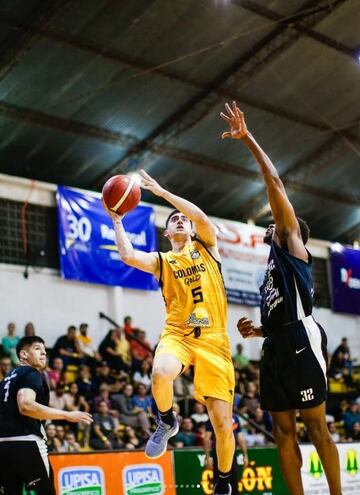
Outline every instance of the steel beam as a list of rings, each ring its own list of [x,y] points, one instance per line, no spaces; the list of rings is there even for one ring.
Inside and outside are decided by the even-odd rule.
[[[68,133],[82,137],[123,147],[134,147],[139,145],[144,142],[139,140],[136,137],[85,124],[74,120],[57,117],[41,112],[0,101],[0,115],[26,125],[37,125]],[[146,143],[150,154],[155,155],[169,157],[192,164],[200,168],[209,169],[254,181],[262,181],[262,177],[260,173],[243,167],[218,160],[211,159],[205,156],[165,145],[150,141]],[[353,205],[360,205],[360,196],[330,192],[321,188],[311,187],[298,181],[290,180],[285,184],[289,190],[298,191],[326,199]]]
[[[15,67],[26,54],[39,37],[38,32],[34,32],[33,28],[30,27],[26,29],[15,29],[5,40],[0,47],[0,81]],[[47,0],[40,3],[38,8],[33,10],[27,24],[36,26],[37,31],[49,27],[55,19],[64,12],[65,8],[71,3],[71,0]]]
[[[232,3],[238,5],[242,8],[250,12],[254,13],[272,21],[289,23],[291,28],[292,29],[328,47],[333,49],[342,54],[357,60],[358,52],[352,48],[346,45],[312,29],[306,22],[302,22],[303,18],[308,16],[307,15],[306,11],[303,16],[299,19],[292,15],[290,20],[284,19],[283,15],[252,0],[232,0]],[[327,3],[319,8],[319,12],[324,10],[335,9],[349,0],[339,0],[331,3]]]

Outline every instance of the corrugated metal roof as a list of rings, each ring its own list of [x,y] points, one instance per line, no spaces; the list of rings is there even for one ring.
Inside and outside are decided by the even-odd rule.
[[[242,0],[224,1],[114,0],[48,0],[5,0],[0,8],[0,172],[88,188],[100,188],[107,175],[145,167],[172,190],[191,198],[212,215],[246,220],[249,216],[264,224],[270,219],[263,184],[253,159],[241,143],[221,141],[220,135],[225,126],[218,116],[225,102],[237,98],[246,115],[249,128],[272,158],[285,181],[290,197],[299,213],[309,220],[314,236],[349,241],[360,237],[359,205],[360,201],[360,130],[360,65],[357,59],[360,12],[358,0],[293,0]]]

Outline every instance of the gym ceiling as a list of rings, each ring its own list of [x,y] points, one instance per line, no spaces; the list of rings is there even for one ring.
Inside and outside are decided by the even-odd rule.
[[[13,175],[99,191],[108,176],[145,169],[170,190],[192,200],[211,215],[266,225],[271,218],[261,177],[253,160],[242,142],[221,141],[220,135],[226,126],[219,116],[225,102],[236,99],[245,114],[249,128],[272,159],[282,177],[297,214],[308,221],[314,237],[347,243],[360,240],[360,0],[1,0],[0,8],[0,172]],[[155,202],[157,198],[144,194],[143,200]]]

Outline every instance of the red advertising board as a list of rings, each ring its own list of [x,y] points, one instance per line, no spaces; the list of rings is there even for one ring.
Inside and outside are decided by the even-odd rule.
[[[108,453],[96,452],[77,454],[51,455],[50,459],[54,472],[55,484],[58,495],[164,495],[176,495],[172,461],[172,454],[168,452],[158,460],[151,461],[145,457],[144,452],[114,452]]]

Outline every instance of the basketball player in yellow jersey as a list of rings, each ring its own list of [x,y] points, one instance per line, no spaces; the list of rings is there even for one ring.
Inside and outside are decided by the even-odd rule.
[[[214,489],[214,495],[231,495],[229,480],[235,446],[232,431],[232,407],[234,383],[234,373],[231,356],[229,340],[226,330],[227,320],[227,305],[214,226],[204,212],[192,203],[165,190],[152,178],[142,170],[142,187],[170,203],[175,209],[167,219],[164,234],[170,241],[173,250],[166,253],[146,253],[134,249],[125,232],[120,217],[104,207],[113,219],[117,245],[121,258],[124,263],[155,275],[162,289],[166,307],[166,324],[155,354],[152,373],[152,392],[159,411],[159,417],[157,429],[148,441],[145,451],[149,458],[158,458],[166,451],[168,439],[178,433],[178,423],[172,410],[173,398],[173,381],[187,366],[194,365],[195,375],[194,379],[196,400],[206,405],[215,433],[219,472],[219,476]]]

